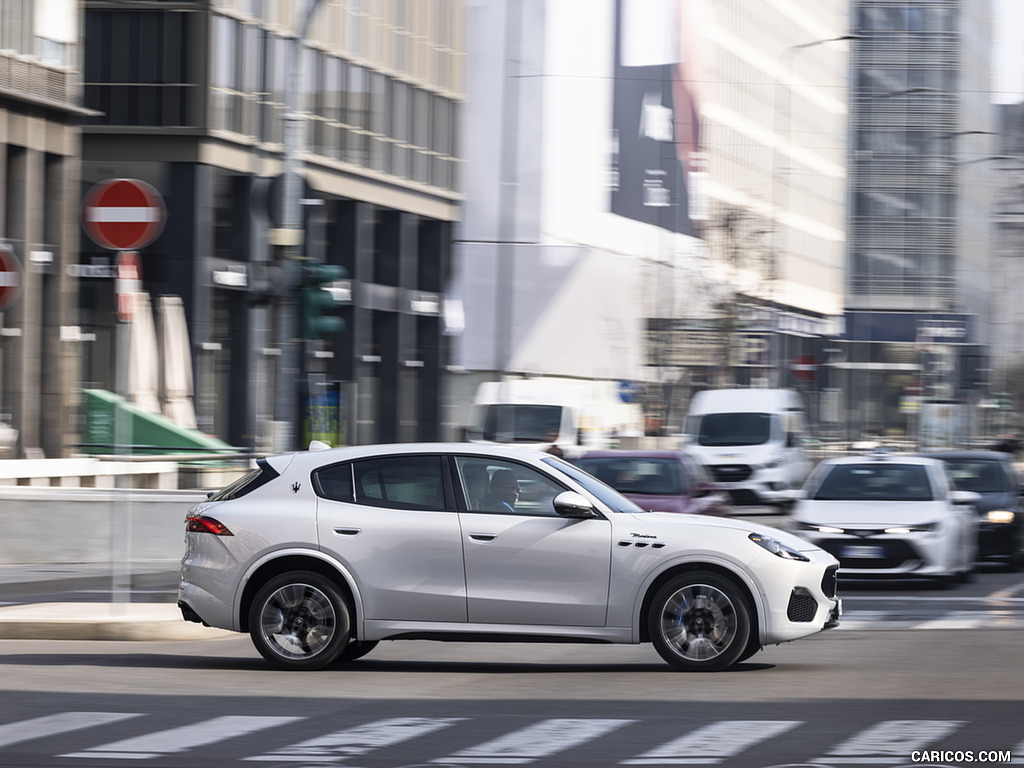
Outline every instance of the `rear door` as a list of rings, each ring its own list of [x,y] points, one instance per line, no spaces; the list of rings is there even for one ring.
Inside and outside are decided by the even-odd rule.
[[[413,455],[379,457],[320,468],[313,479],[319,499],[317,523],[320,547],[346,565],[353,574],[362,595],[366,619],[444,622],[465,622],[467,617],[466,587],[459,519],[445,474],[442,455]]]

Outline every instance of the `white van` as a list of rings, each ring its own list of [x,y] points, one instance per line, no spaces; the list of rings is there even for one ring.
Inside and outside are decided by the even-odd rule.
[[[796,391],[777,389],[725,389],[698,392],[692,399],[685,426],[686,448],[707,467],[717,484],[729,492],[735,504],[785,503],[787,490],[801,487],[812,466],[802,447],[805,421],[802,399]]]
[[[637,404],[623,401],[618,382],[566,380],[552,378],[510,379],[498,382],[483,382],[477,390],[467,435],[471,442],[517,444],[546,451],[555,444],[566,457],[575,457],[586,451],[614,446],[617,437],[626,434],[642,434],[643,412]]]

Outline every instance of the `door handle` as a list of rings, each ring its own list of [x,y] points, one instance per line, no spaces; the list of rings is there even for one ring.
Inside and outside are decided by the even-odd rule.
[[[334,533],[341,536],[349,536],[349,537],[358,535],[361,531],[361,528],[354,528],[338,527],[334,529]]]
[[[470,533],[469,537],[473,540],[481,542],[488,542],[492,541],[496,538],[496,534],[476,533]]]

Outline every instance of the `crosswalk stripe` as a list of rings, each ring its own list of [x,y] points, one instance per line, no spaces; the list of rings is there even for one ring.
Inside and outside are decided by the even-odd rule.
[[[25,741],[112,723],[140,716],[138,713],[88,712],[70,711],[8,724],[0,726],[0,748]]]
[[[476,746],[465,749],[448,757],[435,759],[432,763],[503,764],[524,764],[558,753],[637,721],[625,719],[550,719]]]
[[[693,765],[718,763],[743,751],[758,743],[772,738],[801,725],[804,721],[771,721],[739,720],[716,722],[689,733],[631,759],[622,761],[626,765]]]
[[[1011,763],[1016,764],[1024,764],[1024,741],[1022,741],[1015,746],[1011,753],[1013,756]]]
[[[838,745],[824,757],[814,762],[854,764],[877,764],[906,762],[907,756],[954,731],[963,725],[966,721],[924,720],[895,720],[881,722],[856,734]]]
[[[301,761],[313,759],[333,759],[366,754],[372,750],[390,746],[452,726],[465,718],[421,718],[411,717],[386,719],[365,724],[292,745],[265,754],[244,758],[249,761]]]
[[[298,720],[306,719],[301,717],[287,717],[223,716],[189,725],[104,744],[82,752],[60,755],[70,758],[136,759],[148,759],[181,752]]]

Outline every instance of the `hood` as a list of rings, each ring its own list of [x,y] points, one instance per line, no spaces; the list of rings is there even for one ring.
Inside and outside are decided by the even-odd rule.
[[[1017,495],[1010,492],[993,492],[989,493],[981,493],[978,501],[973,505],[979,514],[984,514],[990,511],[1000,509],[1017,510],[1019,505]]]
[[[679,514],[688,513],[695,510],[692,501],[684,497],[628,493],[622,493],[625,497],[647,511]]]
[[[769,526],[732,518],[698,515],[682,515],[660,512],[630,515],[635,522],[631,530],[641,534],[645,533],[668,538],[682,531],[694,533],[700,530],[717,529],[733,530],[742,535],[756,533],[769,538],[773,538],[799,551],[814,551],[820,549],[816,545],[791,533]]]
[[[778,441],[773,440],[764,443],[753,445],[723,446],[704,446],[697,443],[687,443],[687,449],[692,453],[700,456],[700,460],[706,464],[728,464],[759,463],[765,461],[767,457],[774,457],[780,454],[780,449],[784,446]]]
[[[950,517],[950,510],[944,502],[938,501],[923,502],[845,501],[825,501],[803,500],[797,503],[791,514],[791,519],[817,524],[833,525],[838,527],[873,526],[882,527],[900,525],[918,525],[935,522]]]

